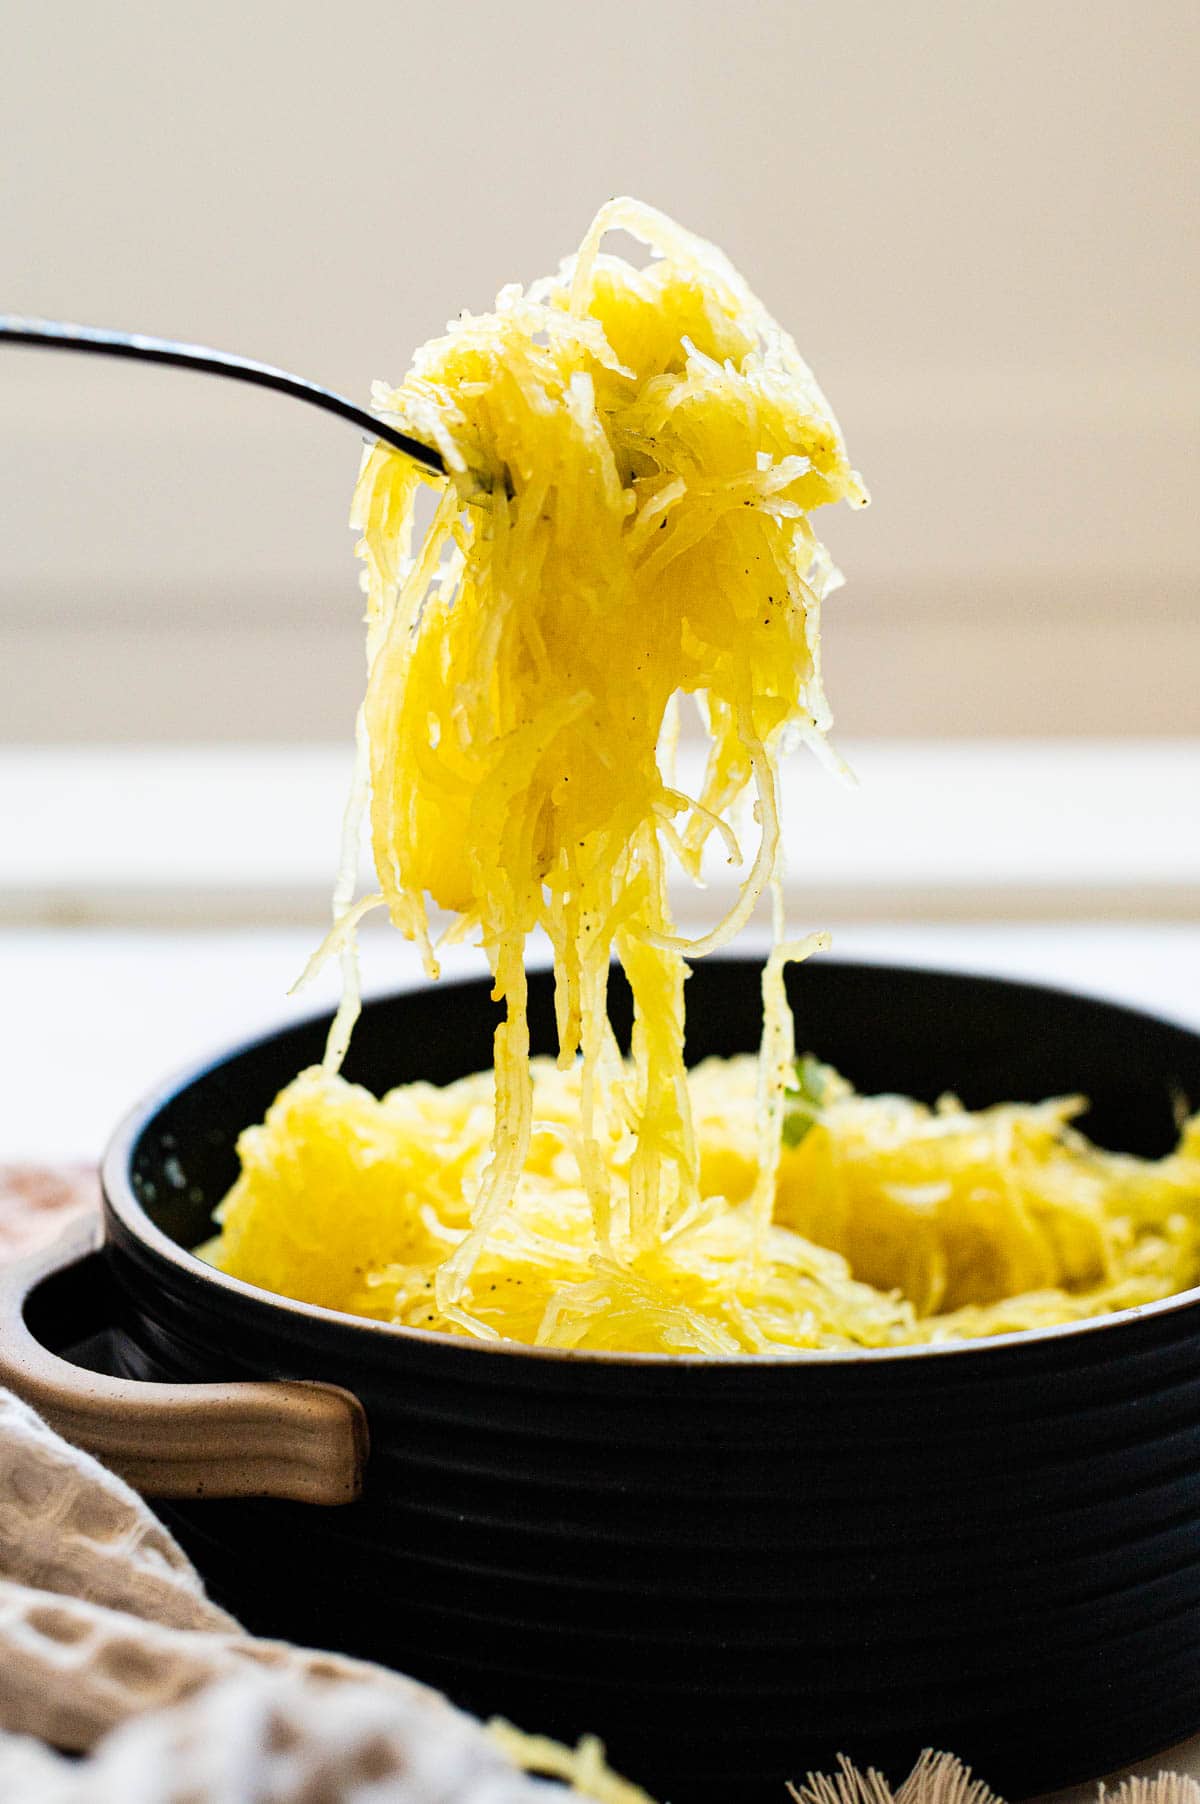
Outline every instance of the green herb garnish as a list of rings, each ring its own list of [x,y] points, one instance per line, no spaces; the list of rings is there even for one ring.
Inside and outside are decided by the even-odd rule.
[[[813,1126],[820,1120],[822,1111],[830,1096],[831,1082],[835,1075],[831,1067],[822,1063],[810,1054],[805,1054],[795,1061],[796,1084],[785,1089],[786,1108],[782,1131],[784,1144],[789,1147],[798,1146]]]

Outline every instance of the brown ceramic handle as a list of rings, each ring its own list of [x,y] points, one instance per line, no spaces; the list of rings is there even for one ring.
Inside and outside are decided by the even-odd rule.
[[[162,1497],[271,1497],[324,1505],[347,1503],[360,1494],[367,1447],[366,1418],[359,1400],[348,1391],[331,1385],[298,1381],[170,1384],[117,1379],[77,1367],[40,1344],[25,1320],[26,1302],[39,1283],[98,1249],[101,1237],[99,1222],[74,1223],[54,1244],[15,1264],[0,1267],[0,1381],[39,1412],[53,1428],[97,1458],[144,1495]]]

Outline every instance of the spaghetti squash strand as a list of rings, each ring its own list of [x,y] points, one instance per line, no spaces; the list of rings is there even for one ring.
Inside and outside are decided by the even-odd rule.
[[[698,1198],[694,1134],[682,1062],[684,961],[725,943],[748,917],[778,862],[777,762],[789,735],[815,730],[817,609],[831,567],[807,522],[812,508],[837,499],[866,502],[829,408],[794,346],[721,253],[651,208],[623,198],[602,207],[574,260],[526,290],[503,289],[492,314],[463,317],[419,352],[404,384],[374,390],[376,408],[441,447],[448,467],[432,524],[412,555],[414,508],[427,479],[381,446],[366,455],[353,505],[368,595],[369,675],[363,718],[369,747],[371,836],[379,884],[393,922],[433,959],[427,917],[431,903],[482,939],[506,1015],[497,1035],[494,1146],[466,1235],[438,1280],[441,1305],[459,1307],[471,1273],[516,1191],[531,1128],[522,947],[535,927],[547,929],[554,953],[561,1057],[584,1059],[578,1162],[600,1247],[617,1261],[643,1255]],[[728,812],[753,785],[760,841],[739,897],[722,922],[692,942],[676,933],[666,897],[666,848],[694,875],[712,833],[738,851]],[[601,1108],[608,961],[616,954],[626,968],[634,998],[633,1070]],[[689,693],[704,702],[714,745],[702,793],[693,800],[674,786],[670,711]],[[619,1198],[602,1151],[625,1096],[634,1142]],[[627,229],[653,252],[642,269],[603,251],[606,232]],[[330,1045],[330,1062],[341,1055],[358,985],[350,940],[341,940],[349,995]],[[344,879],[334,905],[339,920],[351,920]]]
[[[602,208],[574,262],[422,349],[401,388],[375,390],[376,406],[442,450],[450,474],[414,557],[414,508],[427,479],[382,446],[365,456],[353,506],[367,594],[367,689],[359,731],[369,757],[369,816],[380,894],[352,900],[356,827],[366,792],[361,761],[345,822],[333,926],[310,966],[337,951],[347,989],[323,1066],[301,1073],[239,1144],[241,1171],[207,1255],[224,1271],[289,1296],[415,1328],[537,1346],[707,1356],[954,1341],[1066,1322],[1171,1295],[1200,1278],[1200,1116],[1185,1124],[1177,1151],[1149,1162],[1092,1148],[1072,1126],[1081,1098],[968,1112],[951,1097],[931,1108],[899,1096],[863,1096],[810,1054],[796,1062],[784,969],[827,943],[822,934],[789,943],[783,922],[777,776],[784,747],[801,740],[838,769],[818,657],[821,607],[840,579],[810,525],[817,505],[866,500],[827,405],[794,347],[720,253],[651,210],[625,199]],[[361,914],[382,903],[435,969],[427,910],[445,911],[443,940],[479,935],[502,1009],[493,1069],[445,1087],[414,1083],[377,1100],[335,1073],[358,1000],[352,937]],[[764,973],[761,1053],[684,1069],[686,961],[726,941],[770,888],[774,945]],[[694,876],[713,834],[735,853],[730,810],[753,793],[760,839],[737,901],[718,925],[691,942],[676,932],[666,892],[669,854]],[[559,1060],[530,1060],[525,940],[540,927],[553,947]],[[681,791],[672,764],[673,709],[692,695],[710,744],[698,797]],[[526,1754],[626,1804],[592,1746],[574,1755],[538,1742]],[[605,1006],[614,953],[633,992],[632,1046],[622,1061]],[[658,253],[644,269],[604,253],[602,239],[621,226]]]

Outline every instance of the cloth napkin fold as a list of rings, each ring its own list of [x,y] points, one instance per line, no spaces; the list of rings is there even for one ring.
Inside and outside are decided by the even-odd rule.
[[[98,1175],[93,1168],[77,1165],[50,1168],[27,1164],[0,1164],[0,1259],[15,1259],[54,1239],[71,1220],[99,1210],[100,1190]]]
[[[542,1804],[564,1788],[527,1776],[482,1724],[415,1680],[340,1656],[252,1638],[210,1600],[182,1551],[137,1495],[89,1456],[68,1445],[11,1393],[0,1390],[0,1798],[7,1804],[319,1804],[503,1804]],[[70,1763],[46,1745],[91,1755]]]

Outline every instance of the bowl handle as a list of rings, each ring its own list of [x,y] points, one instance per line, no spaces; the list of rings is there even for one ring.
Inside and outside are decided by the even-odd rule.
[[[52,1245],[0,1269],[0,1382],[40,1413],[54,1429],[91,1454],[147,1497],[269,1497],[323,1505],[345,1504],[360,1496],[367,1449],[367,1423],[362,1405],[352,1393],[332,1385],[303,1381],[168,1384],[121,1379],[92,1372],[59,1357],[36,1338],[26,1321],[26,1306],[35,1289],[52,1275],[96,1255],[102,1238],[99,1220],[73,1223]]]

